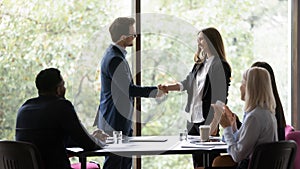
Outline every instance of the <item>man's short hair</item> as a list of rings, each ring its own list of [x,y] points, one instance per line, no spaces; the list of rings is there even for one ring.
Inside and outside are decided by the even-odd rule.
[[[113,23],[110,25],[109,30],[111,37],[111,38],[113,42],[117,42],[123,34],[124,35],[129,35],[129,27],[133,25],[135,23],[135,19],[134,18],[124,17],[120,17],[116,19],[115,19]]]
[[[63,80],[62,78],[59,70],[55,68],[48,68],[48,69],[41,70],[37,76],[35,81],[37,89],[38,89],[39,93],[42,92],[51,92],[56,90],[58,84]]]

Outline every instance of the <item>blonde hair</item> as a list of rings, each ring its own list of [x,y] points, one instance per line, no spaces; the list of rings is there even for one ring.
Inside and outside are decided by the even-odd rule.
[[[273,113],[275,113],[276,103],[274,97],[269,73],[266,69],[257,67],[253,67],[253,68],[248,69],[244,74],[246,80],[245,101],[245,111],[248,112],[252,111],[254,109],[258,106],[269,110]]]

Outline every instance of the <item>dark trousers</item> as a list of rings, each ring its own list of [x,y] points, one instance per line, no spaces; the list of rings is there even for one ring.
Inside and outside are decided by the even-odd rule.
[[[204,125],[204,122],[200,123],[193,123],[187,122],[187,126],[188,134],[191,135],[199,136],[200,135],[199,131],[199,127],[200,125]],[[193,164],[194,168],[198,167],[202,167],[204,166],[203,161],[203,154],[195,153],[193,155],[192,153],[193,160]],[[209,165],[210,167],[212,163],[214,158],[218,156],[220,154],[218,153],[210,153],[209,156]]]
[[[131,169],[132,163],[132,158],[119,156],[117,155],[113,155],[109,156],[105,156],[105,160],[103,165],[103,169]]]
[[[248,169],[249,161],[249,159],[245,159],[241,161],[236,169]]]

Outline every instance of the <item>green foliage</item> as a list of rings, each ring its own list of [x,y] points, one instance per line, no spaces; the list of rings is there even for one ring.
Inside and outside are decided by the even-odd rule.
[[[34,81],[36,74],[42,69],[49,67],[56,67],[60,69],[67,83],[67,98],[73,100],[77,100],[72,98],[72,89],[75,88],[78,95],[78,82],[86,76],[74,78],[75,72],[79,69],[77,64],[84,46],[88,43],[93,34],[111,21],[113,17],[111,10],[117,7],[116,3],[111,3],[108,1],[80,1],[49,1],[23,0],[13,1],[3,0],[1,4],[0,49],[0,69],[1,73],[0,77],[1,81],[0,92],[0,111],[3,112],[2,128],[9,129],[9,132],[1,132],[0,138],[14,139],[14,127],[16,114],[18,109],[25,100],[31,97],[37,96]],[[95,106],[92,111],[88,110],[78,114],[88,121],[89,126],[95,115],[84,116],[85,112],[95,113]],[[87,97],[81,96],[88,101],[96,103],[99,99],[96,97]],[[80,103],[75,103],[75,107],[77,107]],[[92,81],[96,81],[94,76]],[[107,9],[104,7],[111,7]]]
[[[170,17],[161,16],[160,22],[149,27],[145,26],[146,32],[153,29],[156,34],[146,34],[143,41],[143,61],[149,68],[142,72],[143,78],[143,84],[151,84],[154,80],[154,84],[165,83],[172,83],[183,80],[187,74],[192,69],[193,63],[193,55],[196,50],[196,32],[190,32],[187,26],[181,26],[191,24],[198,30],[208,27],[215,27],[220,31],[224,41],[227,59],[231,66],[232,72],[231,85],[229,91],[228,104],[232,111],[237,113],[241,120],[243,113],[243,103],[240,99],[240,93],[239,89],[243,71],[250,67],[253,62],[259,59],[271,63],[275,63],[267,57],[273,57],[273,52],[268,52],[266,56],[262,58],[256,57],[261,53],[265,53],[265,46],[259,46],[258,42],[260,42],[272,45],[263,40],[256,40],[262,37],[269,30],[262,30],[274,20],[275,15],[279,15],[284,18],[282,22],[287,23],[287,2],[261,1],[257,0],[253,1],[226,0],[220,1],[200,1],[196,0],[182,1],[160,0],[162,1],[146,2],[141,9],[151,13],[169,14]],[[171,93],[157,105],[153,106],[154,101],[142,100],[142,107],[145,111],[142,112],[142,118],[144,122],[142,133],[146,135],[177,135],[185,126],[186,120],[184,110],[186,102],[186,92],[180,93]],[[145,168],[167,168],[168,165],[172,168],[181,168],[186,165],[179,165],[178,162],[187,161],[192,157],[184,156],[180,156],[175,160],[157,160],[158,157],[143,158]],[[163,25],[169,22],[177,22],[177,25],[168,28],[166,32],[161,29],[155,28],[159,25]],[[288,26],[274,27],[274,32],[281,33],[283,27],[284,31]],[[286,55],[288,52],[288,47],[286,46],[281,48],[281,52]],[[164,161],[157,163],[152,163],[148,166],[148,161]],[[281,40],[288,44],[288,39],[281,37]],[[288,98],[285,94],[282,101],[287,102]],[[277,74],[281,77],[286,77],[286,74]],[[190,42],[183,40],[188,38]],[[278,58],[281,63],[283,59]],[[184,168],[191,168],[190,165]],[[286,84],[289,79],[285,79]],[[280,48],[279,43],[277,47]]]
[[[142,168],[149,169],[157,169],[174,168],[183,168],[187,169],[189,168],[193,168],[193,166],[192,155],[179,155],[181,156],[174,155],[164,156],[166,155],[163,155],[159,156],[153,156],[147,157],[149,156],[143,157],[142,164]]]
[[[1,0],[0,5],[0,109],[0,139],[14,139],[15,120],[18,109],[26,99],[37,96],[34,81],[36,74],[42,69],[49,67],[56,67],[60,69],[66,82],[67,88],[67,96],[74,104],[80,118],[89,131],[92,131],[92,125],[99,102],[99,63],[106,47],[110,44],[110,39],[107,27],[116,16],[131,16],[131,1],[89,0],[82,1],[64,0],[43,1],[35,0]],[[192,67],[193,63],[193,55],[196,49],[196,40],[197,30],[211,26],[215,27],[220,31],[224,41],[227,57],[232,69],[232,80],[230,88],[228,105],[242,117],[242,103],[240,99],[239,87],[242,73],[257,59],[267,61],[272,64],[281,63],[286,70],[289,64],[288,59],[281,59],[282,56],[287,56],[288,50],[288,35],[281,32],[288,32],[288,2],[271,0],[266,1],[254,0],[245,1],[235,0],[209,0],[205,1],[193,0],[176,1],[170,0],[142,0],[142,11],[152,14],[142,13],[142,85],[157,85],[161,83],[169,83],[183,80]],[[179,131],[185,128],[185,116],[186,92],[174,92],[161,99],[142,99],[142,109],[143,135],[177,135]],[[191,156],[164,156],[143,158],[143,164],[144,168],[192,168]],[[278,86],[285,109],[287,109],[288,96],[288,72],[281,72],[273,66],[277,79],[281,79]],[[130,63],[134,57],[129,54],[128,59]]]

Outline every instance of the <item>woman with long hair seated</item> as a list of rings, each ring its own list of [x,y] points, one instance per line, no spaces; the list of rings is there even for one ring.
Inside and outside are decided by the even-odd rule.
[[[244,112],[245,112],[243,121],[242,125],[235,136],[233,132],[235,120],[235,116],[228,107],[224,106],[224,111],[222,114],[220,122],[221,126],[224,128],[223,133],[225,141],[228,146],[228,153],[237,164],[238,162],[238,169],[244,169],[248,168],[249,159],[254,150],[256,146],[262,143],[277,141],[278,140],[277,131],[277,124],[275,116],[275,110],[276,104],[273,93],[272,88],[270,76],[267,70],[263,68],[253,67],[245,71],[240,89],[241,93],[241,99],[245,101]]]

